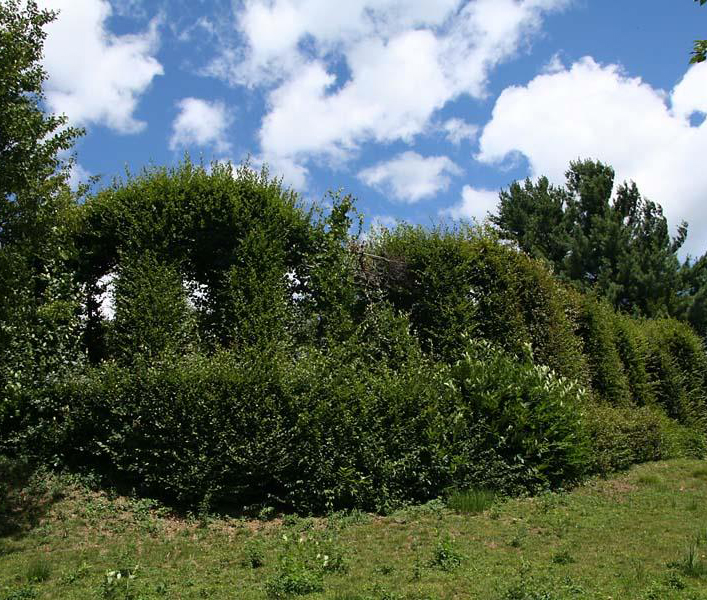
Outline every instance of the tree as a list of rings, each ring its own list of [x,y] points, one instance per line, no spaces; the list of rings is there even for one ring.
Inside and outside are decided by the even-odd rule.
[[[691,64],[703,62],[707,59],[707,40],[696,40],[694,43],[694,48],[692,54]],[[695,2],[699,2],[700,6],[707,4],[707,0],[695,0]]]
[[[35,0],[0,0],[0,429],[3,415],[25,389],[37,387],[53,373],[76,360],[76,328],[78,324],[78,293],[69,263],[73,257],[70,230],[76,201],[67,183],[71,160],[64,157],[82,131],[66,126],[66,117],[46,114],[43,109],[43,85],[47,76],[41,64],[46,25],[56,17],[54,12],[39,9]]]
[[[682,223],[675,238],[670,237],[667,221],[659,205],[642,197],[635,183],[619,185],[612,200],[614,173],[612,168],[599,162],[587,160],[570,163],[565,186],[553,188],[543,176],[535,183],[528,179],[523,185],[516,183],[500,193],[498,213],[490,218],[506,239],[514,240],[524,252],[548,262],[559,276],[576,283],[580,288],[593,290],[604,296],[617,308],[630,313],[651,316],[679,313],[684,302],[681,296],[682,274],[677,252],[685,240],[687,225]]]
[[[34,208],[27,192],[39,185],[46,190],[47,183],[58,184],[66,179],[69,162],[60,158],[62,154],[71,149],[81,130],[65,126],[67,121],[66,116],[46,115],[41,106],[44,96],[42,88],[47,76],[41,64],[44,41],[47,33],[42,29],[56,17],[56,13],[38,8],[36,1],[0,0],[0,124],[0,202],[0,242],[8,243],[14,220],[21,216],[22,211]]]

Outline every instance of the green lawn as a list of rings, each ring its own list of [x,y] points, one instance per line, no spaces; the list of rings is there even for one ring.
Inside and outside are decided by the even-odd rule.
[[[25,490],[25,498],[33,507],[22,529],[0,538],[0,600],[113,598],[120,599],[265,599],[307,594],[305,598],[352,600],[479,598],[495,600],[616,599],[707,599],[707,462],[681,460],[643,465],[608,480],[594,480],[570,492],[546,494],[532,499],[496,500],[485,512],[473,515],[455,513],[438,501],[383,517],[359,513],[335,514],[325,518],[282,517],[257,520],[205,517],[175,518],[151,501],[114,498],[47,476]]]

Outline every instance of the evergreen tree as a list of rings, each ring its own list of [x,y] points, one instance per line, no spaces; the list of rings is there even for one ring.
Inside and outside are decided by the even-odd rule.
[[[501,192],[498,213],[491,218],[505,238],[516,241],[523,251],[548,262],[559,276],[576,283],[583,289],[591,289],[606,297],[616,307],[626,312],[649,316],[677,314],[684,309],[683,287],[684,277],[676,253],[685,241],[688,226],[682,222],[675,238],[670,237],[668,224],[659,205],[642,197],[634,182],[621,184],[611,199],[615,176],[612,168],[597,161],[586,160],[571,163],[564,187],[552,187],[543,176],[535,183],[527,179],[522,186],[516,183]]]

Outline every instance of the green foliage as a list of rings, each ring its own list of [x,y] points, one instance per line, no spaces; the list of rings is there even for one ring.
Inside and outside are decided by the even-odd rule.
[[[123,257],[116,277],[114,297],[115,305],[115,316],[110,328],[108,342],[111,355],[126,362],[141,358],[151,359],[167,353],[172,354],[187,352],[198,347],[195,310],[189,305],[187,294],[179,270],[170,265],[163,264],[153,253],[148,251],[137,257]]]
[[[684,241],[688,226],[683,222],[675,239],[670,239],[667,222],[659,205],[642,197],[634,183],[619,185],[612,201],[614,173],[612,168],[599,162],[585,160],[570,163],[565,187],[551,187],[546,178],[540,178],[536,183],[526,180],[525,184],[514,183],[500,194],[498,215],[491,217],[503,236],[518,243],[519,247],[530,255],[547,261],[558,275],[576,283],[583,289],[591,289],[608,300],[615,308],[648,316],[678,313],[681,300],[680,266],[676,254]]]
[[[707,358],[702,340],[686,325],[670,319],[647,321],[644,326],[648,334],[649,348],[647,367],[652,380],[657,402],[663,407],[668,415],[682,423],[696,427],[704,432],[707,421]]]
[[[195,507],[207,494],[211,502],[242,506],[265,504],[307,510],[358,507],[385,512],[407,501],[432,499],[448,487],[490,486],[508,492],[554,485],[581,476],[587,461],[581,414],[584,393],[577,385],[532,362],[529,356],[519,360],[482,342],[469,342],[464,357],[451,367],[431,362],[421,354],[403,319],[384,307],[371,311],[348,342],[325,350],[301,349],[294,355],[287,345],[219,353],[209,358],[196,354],[182,358],[164,356],[157,362],[122,366],[108,363],[50,388],[42,417],[53,429],[54,451],[65,461],[111,473],[150,496]]]
[[[54,19],[54,12],[39,9],[35,1],[1,0],[0,5],[0,179],[0,433],[0,448],[12,449],[15,443],[6,437],[15,429],[14,422],[22,418],[23,407],[20,398],[29,394],[35,403],[41,401],[42,387],[50,380],[64,376],[82,360],[76,340],[79,329],[79,290],[75,283],[70,264],[74,256],[71,234],[75,221],[73,213],[75,198],[66,185],[69,164],[58,157],[70,148],[80,131],[64,127],[67,119],[43,113],[42,86],[47,76],[41,65],[42,49],[45,37],[44,27]]]
[[[2,0],[0,4],[0,120],[3,124],[0,135],[0,238],[4,243],[20,232],[17,228],[25,211],[34,208],[32,204],[41,201],[36,195],[26,196],[26,192],[52,181],[56,176],[60,180],[67,175],[61,168],[67,166],[58,158],[60,153],[71,148],[80,130],[65,127],[66,117],[46,115],[42,109],[43,95],[42,87],[47,75],[41,64],[46,25],[55,19],[56,13],[48,10],[40,10],[36,1]]]
[[[626,405],[630,400],[630,387],[617,346],[617,332],[615,326],[615,317],[613,312],[606,302],[597,299],[589,294],[580,298],[579,330],[584,342],[584,350],[588,360],[592,388],[600,399],[615,405]]]
[[[430,560],[430,567],[438,569],[447,572],[451,572],[460,567],[465,557],[458,550],[454,542],[448,535],[439,539],[433,550],[433,554]]]
[[[420,227],[400,226],[393,231],[383,230],[370,240],[368,256],[374,255],[364,270],[369,279],[397,309],[408,313],[413,329],[425,347],[444,360],[451,362],[464,345],[464,335],[472,335],[486,339],[515,354],[522,353],[525,344],[531,344],[539,360],[564,375],[584,382],[586,378],[586,365],[581,354],[581,340],[576,336],[573,310],[568,306],[566,292],[542,266],[499,242],[491,232],[468,227],[451,230],[439,228],[429,231]]]
[[[704,431],[681,426],[666,416],[664,412],[655,406],[633,407],[619,407],[590,405],[587,410],[586,425],[591,441],[591,471],[606,474],[614,471],[628,468],[632,464],[678,457],[703,457],[707,451],[707,442]]]
[[[492,448],[509,465],[522,466],[526,480],[525,485],[542,487],[580,478],[585,471],[588,461],[588,442],[583,425],[583,408],[586,403],[586,392],[574,382],[557,375],[548,367],[534,364],[529,350],[524,356],[514,357],[483,341],[469,341],[463,358],[454,365],[447,385],[456,401],[454,407],[454,423],[448,434],[452,448],[458,444],[463,451],[453,455],[457,481],[465,481],[461,473],[472,471],[482,462],[472,455],[466,455],[468,440],[461,436],[457,443],[456,437],[470,423],[479,423],[484,440],[480,448]],[[501,486],[488,481],[496,490]]]
[[[480,488],[481,489],[453,490],[447,500],[447,504],[450,509],[463,514],[476,514],[481,513],[488,509],[494,504],[496,497],[496,493],[492,490]]]
[[[648,371],[649,341],[644,323],[620,314],[616,314],[613,320],[614,340],[627,380],[632,403],[638,406],[651,405],[655,403],[655,396],[653,382]]]
[[[51,576],[51,566],[46,558],[37,558],[27,565],[25,576],[26,580],[30,583],[41,583],[47,581]]]
[[[194,293],[195,314],[201,339],[207,348],[248,345],[270,338],[290,337],[307,322],[307,318],[295,318],[294,293],[302,297],[309,293],[304,287],[308,279],[305,257],[316,255],[317,238],[329,234],[314,227],[309,213],[301,208],[295,194],[286,190],[265,171],[257,173],[245,165],[234,171],[230,164],[214,164],[210,171],[187,160],[174,169],[152,169],[103,191],[88,199],[81,211],[81,226],[77,239],[81,260],[78,273],[89,289],[90,320],[101,330],[96,300],[100,278],[113,272],[128,269],[132,277],[136,260],[145,255],[152,256],[139,268],[140,277],[151,277],[149,266],[163,272],[156,275],[174,294],[178,292],[177,279]],[[159,317],[148,293],[139,298],[134,292],[130,314],[145,310]],[[100,358],[100,336],[88,340],[94,358]],[[163,305],[165,326],[176,316]]]

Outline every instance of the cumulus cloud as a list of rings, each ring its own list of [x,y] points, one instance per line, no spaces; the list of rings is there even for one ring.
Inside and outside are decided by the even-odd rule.
[[[489,213],[495,213],[499,198],[499,192],[485,189],[478,189],[468,185],[463,187],[461,201],[457,204],[440,212],[441,216],[448,216],[455,219],[472,220],[478,223],[483,223]]]
[[[468,140],[472,141],[476,139],[479,130],[478,125],[470,124],[459,118],[453,118],[446,121],[442,126],[444,132],[448,141],[455,145],[460,145],[463,140]]]
[[[628,77],[618,65],[600,65],[590,58],[585,58],[567,68],[540,75],[526,85],[506,88],[496,102],[491,119],[481,134],[478,161],[498,165],[515,153],[521,153],[528,159],[532,175],[547,175],[553,182],[562,183],[570,159],[595,158],[610,164],[616,169],[618,181],[634,180],[644,195],[662,205],[671,224],[675,226],[683,219],[689,220],[691,233],[685,248],[692,253],[704,253],[707,237],[707,213],[704,209],[707,172],[704,168],[704,149],[707,145],[707,123],[692,127],[690,120],[693,113],[707,113],[707,63],[693,66],[670,93],[652,87],[639,78]]]
[[[134,117],[139,100],[155,77],[163,73],[163,68],[154,56],[158,43],[157,21],[152,22],[147,31],[138,34],[117,36],[107,31],[106,22],[112,13],[111,5],[105,0],[39,0],[42,7],[60,11],[58,18],[46,28],[48,36],[45,43],[44,64],[49,76],[45,91],[47,104],[53,112],[67,114],[73,124],[82,125],[96,123],[105,125],[121,133],[137,133],[147,125]]]
[[[564,7],[570,0],[439,0],[352,0],[338,4],[334,11],[326,0],[247,0],[236,22],[240,43],[226,46],[206,71],[233,83],[265,90],[269,107],[258,136],[263,158],[272,164],[289,162],[305,174],[309,160],[340,162],[356,154],[362,143],[409,140],[430,130],[434,113],[463,93],[478,98],[485,96],[487,76],[493,67],[514,55],[539,29],[546,12]]]
[[[221,102],[211,101],[189,97],[181,100],[177,103],[179,112],[173,123],[172,134],[169,144],[171,151],[192,146],[212,146],[218,154],[227,154],[232,149],[227,137],[227,132],[232,120],[225,105]]]
[[[414,203],[422,199],[433,197],[440,191],[448,189],[451,180],[450,175],[460,175],[462,171],[456,164],[447,157],[443,156],[424,157],[415,152],[409,151],[401,154],[392,159],[361,171],[357,176],[365,183],[391,195],[394,199],[410,203]]]

